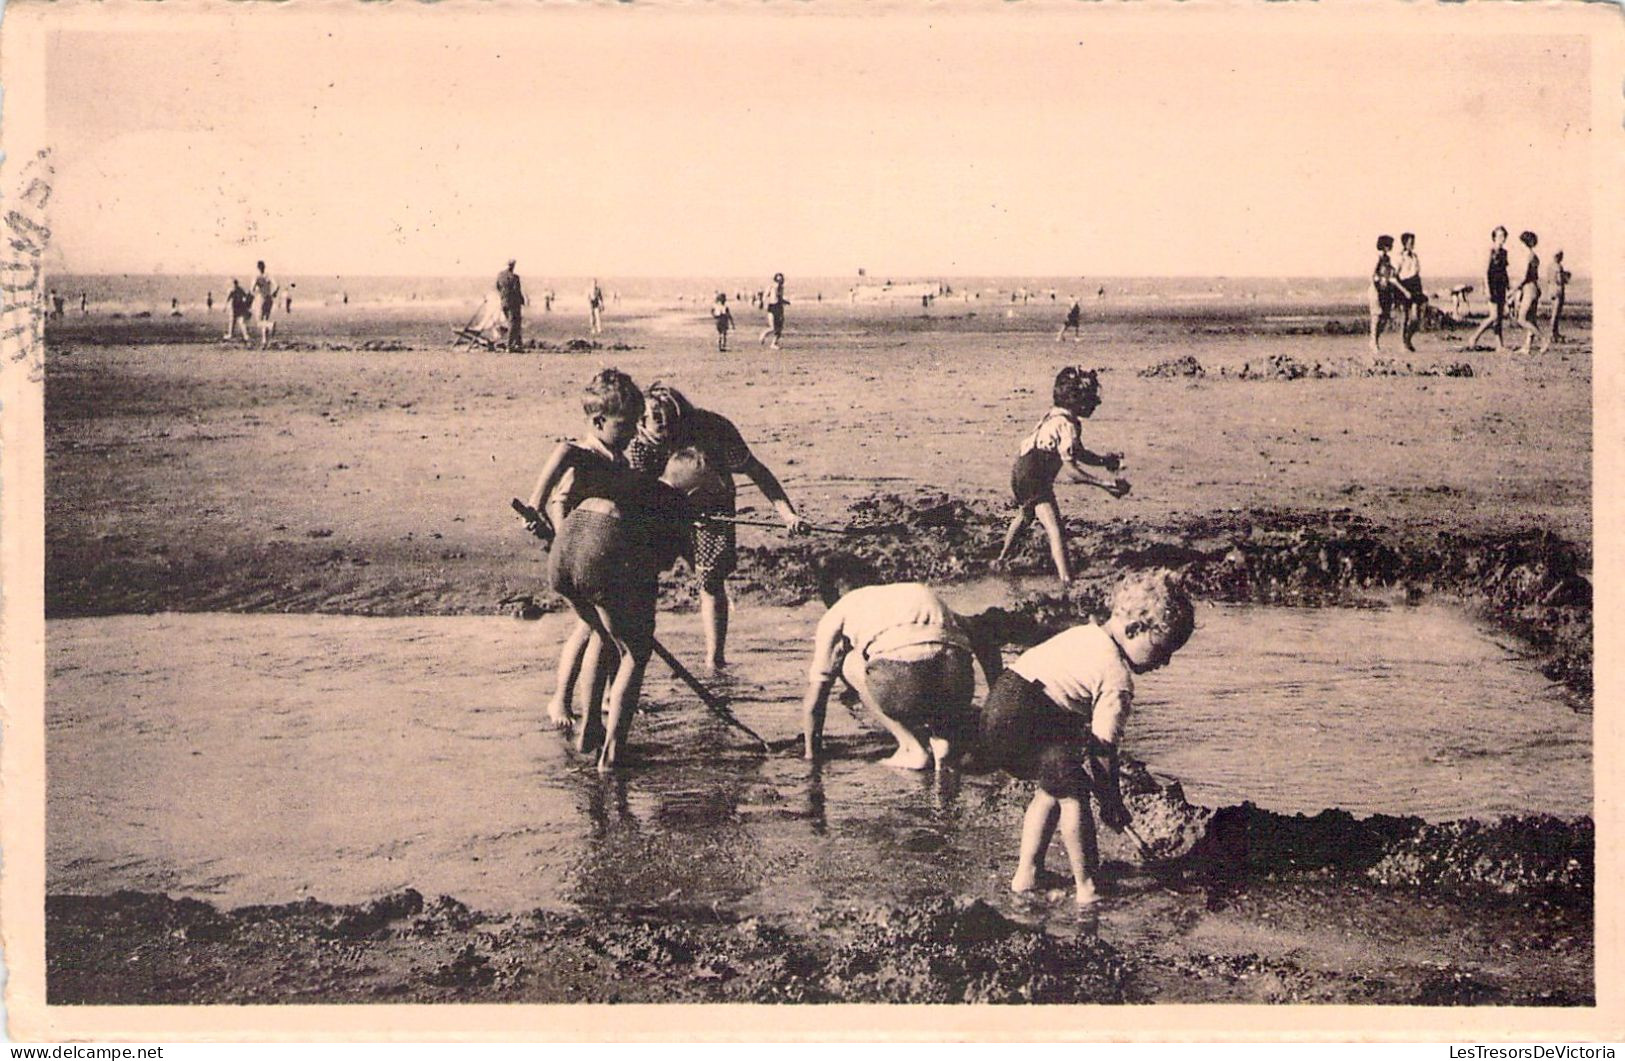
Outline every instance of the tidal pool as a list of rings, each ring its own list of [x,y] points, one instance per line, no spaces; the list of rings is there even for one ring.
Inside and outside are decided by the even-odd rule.
[[[227,905],[306,898],[350,903],[409,886],[488,910],[661,906],[788,914],[817,905],[905,899],[924,892],[1004,896],[1026,790],[1003,779],[899,773],[877,766],[890,742],[856,715],[831,705],[831,760],[813,766],[790,754],[763,756],[653,662],[626,769],[602,778],[540,723],[564,620],[173,614],[55,621],[48,624],[47,887],[52,894],[138,890],[197,896]],[[1366,610],[1201,608],[1198,633],[1167,670],[1143,677],[1126,744],[1158,774],[1179,778],[1193,802],[1215,806],[1249,800],[1271,810],[1414,814],[1433,820],[1530,812],[1591,813],[1591,722],[1474,624],[1443,607]],[[820,608],[737,607],[726,692],[741,719],[771,739],[796,733],[809,637]],[[660,638],[678,657],[696,662],[701,641],[696,616],[662,616]],[[978,585],[948,592],[961,606],[992,591]]]

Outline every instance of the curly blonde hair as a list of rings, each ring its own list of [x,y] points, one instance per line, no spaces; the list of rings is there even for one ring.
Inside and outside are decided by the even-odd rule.
[[[1137,624],[1162,631],[1173,636],[1177,647],[1187,640],[1195,628],[1194,605],[1179,575],[1166,567],[1128,573],[1114,586],[1110,599],[1111,615],[1125,624]]]

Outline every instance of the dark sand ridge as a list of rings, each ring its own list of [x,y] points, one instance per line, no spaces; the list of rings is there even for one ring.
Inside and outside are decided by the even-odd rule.
[[[815,519],[895,529],[848,540],[900,578],[975,576],[997,548],[1008,449],[1046,405],[1047,374],[1066,358],[1106,365],[1107,405],[1088,429],[1090,443],[1129,451],[1136,496],[1116,506],[1073,490],[1062,495],[1085,580],[1070,596],[1037,596],[994,618],[1017,643],[1095,606],[1099,589],[1123,565],[1173,564],[1215,599],[1344,604],[1377,587],[1460,598],[1523,637],[1583,700],[1590,677],[1588,341],[1536,361],[1467,353],[1425,334],[1421,361],[1471,361],[1473,378],[1282,379],[1264,384],[1135,377],[1187,345],[1210,373],[1287,355],[1307,364],[1360,355],[1358,337],[1276,334],[1243,322],[1096,325],[1095,345],[1051,344],[1047,316],[1023,314],[1016,335],[997,334],[985,319],[847,321],[829,312],[808,324],[805,357],[722,357],[639,334],[611,337],[645,349],[531,361],[419,349],[352,360],[297,350],[237,355],[189,345],[56,348],[48,370],[48,610],[53,617],[171,609],[433,614],[490,612],[501,597],[536,590],[539,556],[503,511],[507,495],[525,492],[550,436],[570,431],[573,387],[609,355],[641,380],[670,372],[705,403],[731,415]],[[619,911],[588,924],[572,914],[491,918],[405,896],[362,907],[214,913],[203,905],[140,897],[51,899],[52,991],[64,1000],[534,998],[955,1000],[971,998],[1581,1002],[1590,995],[1590,823],[1427,826],[1326,816],[1307,821],[1230,807],[1209,822],[1158,785],[1138,807],[1163,854],[1184,855],[1162,883],[1133,885],[1100,938],[1033,934],[977,902],[943,896],[808,927],[734,923],[695,910]],[[1265,923],[1359,920],[1365,954],[1444,933],[1459,941],[1390,977],[1363,972],[1316,932],[1267,941]],[[806,566],[830,541],[789,542],[749,533],[738,592],[786,602],[807,597]],[[140,975],[96,973],[133,949],[157,960]],[[1508,958],[1501,943],[1528,937],[1544,944]],[[1023,563],[1042,571],[1042,543],[1030,539]],[[866,437],[860,453],[827,440]]]

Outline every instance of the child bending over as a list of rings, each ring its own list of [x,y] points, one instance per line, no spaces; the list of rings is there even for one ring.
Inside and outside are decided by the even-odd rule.
[[[1023,653],[994,682],[983,710],[977,760],[983,768],[1002,768],[1018,778],[1039,782],[1023,820],[1018,866],[1010,886],[1018,893],[1034,888],[1057,823],[1074,878],[1078,905],[1095,902],[1099,854],[1087,797],[1094,793],[1103,823],[1118,832],[1130,821],[1118,787],[1118,743],[1131,708],[1135,675],[1159,669],[1188,640],[1195,626],[1192,602],[1171,572],[1162,569],[1128,575],[1113,589],[1110,617],[1103,626],[1090,623],[1071,628]]]
[[[1081,443],[1081,420],[1090,417],[1101,402],[1097,372],[1069,366],[1056,375],[1052,393],[1054,406],[1020,444],[1011,477],[1012,489],[1019,511],[1012,521],[995,566],[1004,566],[1018,538],[1036,518],[1044,528],[1057,574],[1063,585],[1071,582],[1072,574],[1053,484],[1064,463],[1070,466],[1075,481],[1099,487],[1114,497],[1126,496],[1131,486],[1125,478],[1103,479],[1087,470],[1090,465],[1115,473],[1121,465],[1122,453],[1094,454]]]
[[[972,704],[974,683],[971,661],[975,654],[989,683],[1002,667],[997,646],[980,641],[970,623],[952,611],[928,586],[918,583],[881,584],[873,566],[851,555],[835,554],[817,565],[819,594],[829,608],[814,636],[814,654],[803,704],[805,757],[812,760],[820,753],[828,696],[839,673],[898,742],[898,749],[882,765],[911,770],[922,770],[934,759],[939,769],[953,761],[975,737],[978,725]]]

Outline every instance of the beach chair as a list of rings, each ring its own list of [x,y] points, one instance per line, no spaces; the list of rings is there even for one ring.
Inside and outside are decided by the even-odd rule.
[[[466,325],[453,328],[453,348],[464,347],[494,351],[506,348],[508,327],[506,318],[494,292],[487,295]]]

